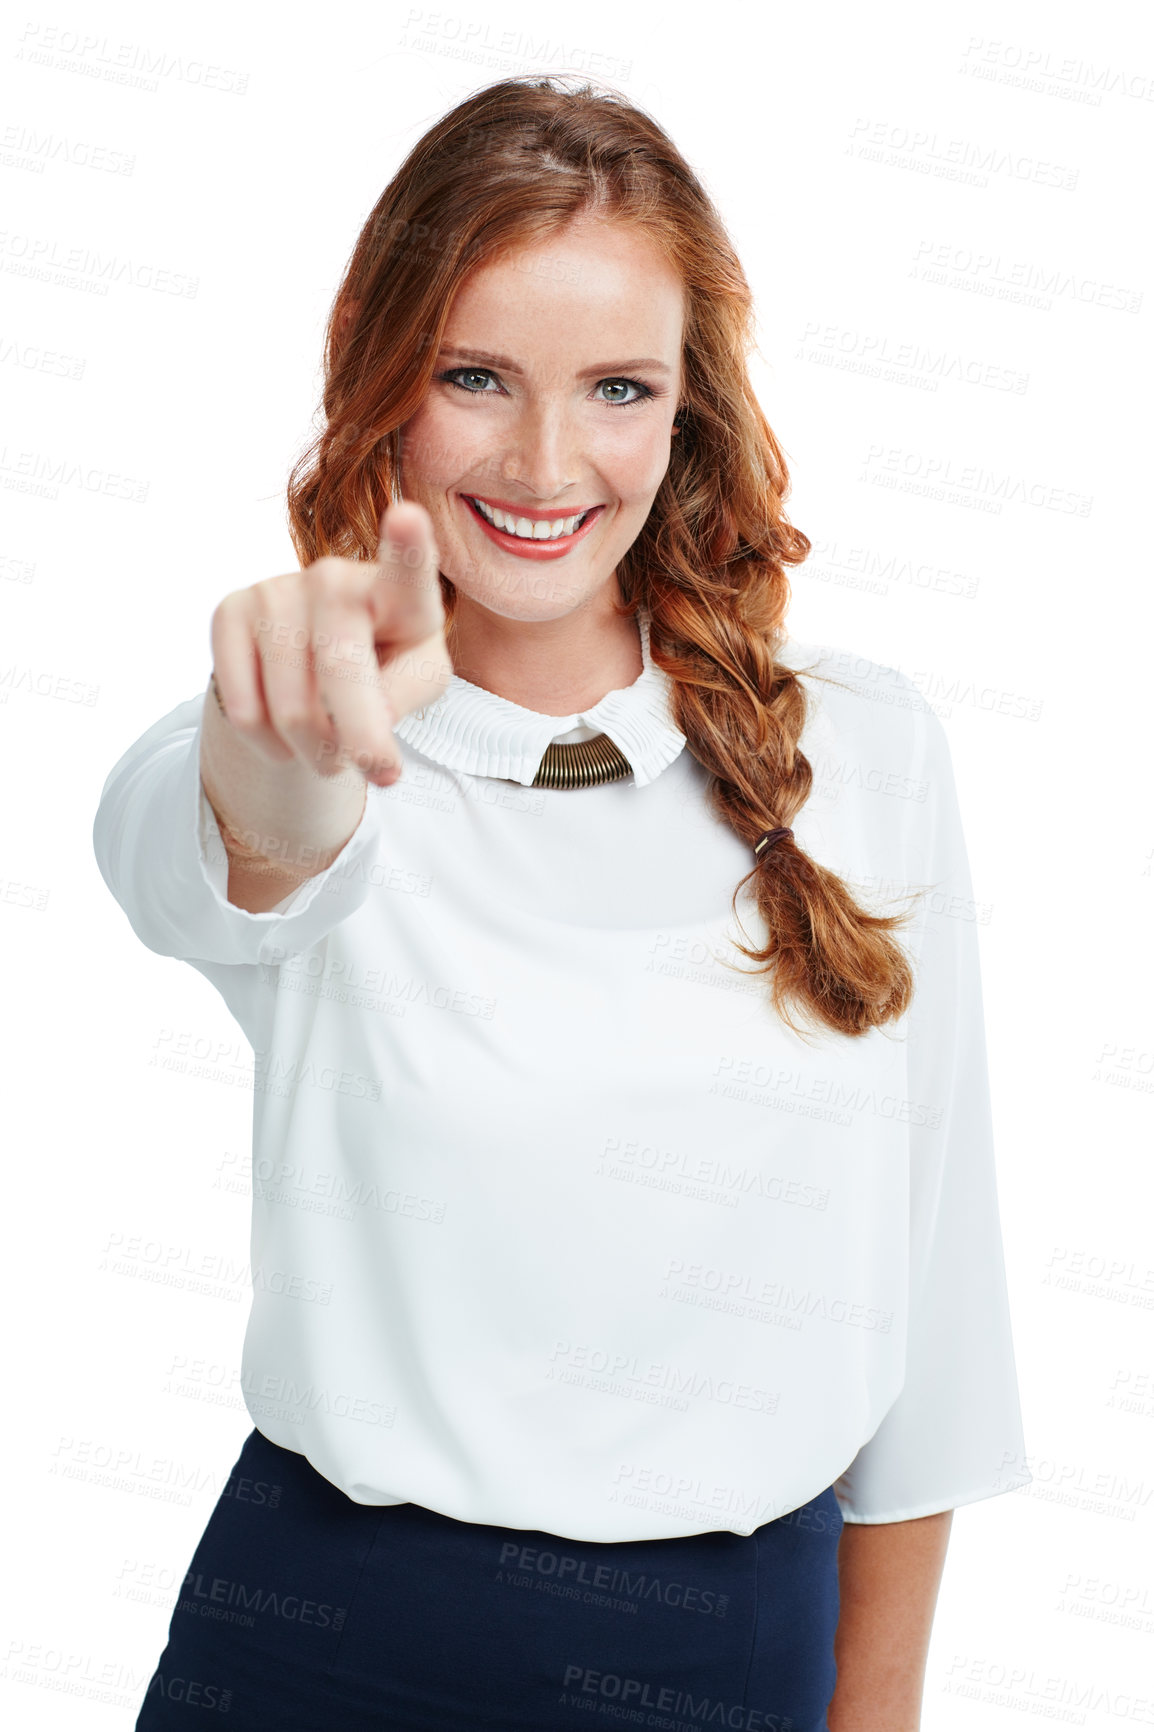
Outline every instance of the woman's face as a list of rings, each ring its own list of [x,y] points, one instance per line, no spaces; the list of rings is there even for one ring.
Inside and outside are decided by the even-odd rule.
[[[553,620],[583,606],[613,579],[617,563],[638,536],[667,467],[680,388],[684,313],[682,282],[647,239],[625,226],[585,217],[557,235],[485,265],[468,278],[455,298],[426,400],[401,431],[401,489],[431,513],[443,573],[461,596],[510,619]]]

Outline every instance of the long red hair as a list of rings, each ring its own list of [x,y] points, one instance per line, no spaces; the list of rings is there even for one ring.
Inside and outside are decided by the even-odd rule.
[[[290,533],[302,568],[326,553],[370,559],[376,551],[380,513],[399,493],[399,431],[426,396],[451,303],[467,274],[495,256],[538,241],[586,213],[629,224],[656,244],[686,285],[681,429],[646,524],[616,569],[625,611],[649,610],[651,659],[673,680],[672,714],[694,756],[709,772],[712,807],[750,847],[765,830],[790,824],[812,791],[812,768],[798,745],[807,714],[807,695],[796,672],[778,663],[790,590],[785,568],[803,562],[811,544],[784,513],[790,482],[784,457],[751,386],[746,360],[753,343],[751,291],[720,217],[694,173],[658,124],[617,92],[562,78],[533,75],[494,82],[461,102],[420,138],[374,206],[357,240],[329,316],[325,341],[322,431],[292,468],[287,494]],[[733,899],[750,882],[769,937],[763,946],[737,946],[768,977],[772,1007],[801,1036],[803,1021],[855,1036],[903,1015],[913,995],[912,968],[891,933],[911,912],[881,914],[861,908],[840,879],[785,837],[736,886]],[[442,574],[451,657],[454,590]]]

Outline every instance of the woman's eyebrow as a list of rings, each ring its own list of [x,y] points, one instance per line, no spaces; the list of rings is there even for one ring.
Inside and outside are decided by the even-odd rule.
[[[442,356],[475,361],[512,373],[519,373],[524,371],[514,360],[477,349],[443,345],[440,352]],[[645,369],[658,371],[668,374],[673,370],[664,362],[655,358],[640,358],[593,366],[582,370],[579,377],[597,376],[602,377],[630,370]]]

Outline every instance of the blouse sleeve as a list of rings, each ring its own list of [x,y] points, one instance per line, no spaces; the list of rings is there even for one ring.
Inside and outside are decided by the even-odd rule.
[[[255,914],[228,902],[228,859],[220,831],[200,779],[200,747],[204,694],[179,705],[151,727],[119,758],[106,779],[94,820],[93,845],[101,875],[140,941],[158,954],[193,961],[256,964],[310,948],[363,903],[373,880],[368,870],[380,846],[380,808],[370,783],[360,824],[333,863],[297,887],[271,910]]]
[[[926,802],[916,808],[920,840],[910,877],[924,888],[920,951],[914,949],[915,993],[908,1015],[908,1098],[926,1110],[911,1114],[909,1137],[909,1291],[905,1380],[893,1404],[833,1488],[846,1522],[883,1523],[923,1517],[1024,1486],[1034,1478],[1026,1465],[998,1204],[977,933],[968,859],[948,741],[940,719],[919,696],[915,722],[918,741],[916,774],[927,786]]]

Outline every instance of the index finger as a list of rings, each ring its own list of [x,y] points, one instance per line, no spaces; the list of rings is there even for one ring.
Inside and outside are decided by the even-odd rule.
[[[417,501],[402,501],[386,508],[380,519],[376,562],[380,582],[373,585],[373,612],[379,635],[388,643],[403,647],[421,642],[443,625],[444,611],[439,579],[439,559],[430,515]]]
[[[341,559],[319,563],[307,573],[312,660],[320,701],[327,711],[341,758],[331,769],[337,770],[347,756],[367,778],[386,786],[397,779],[402,769],[401,752],[391,730],[396,714],[382,683],[375,639],[372,591],[377,587],[370,564]]]

